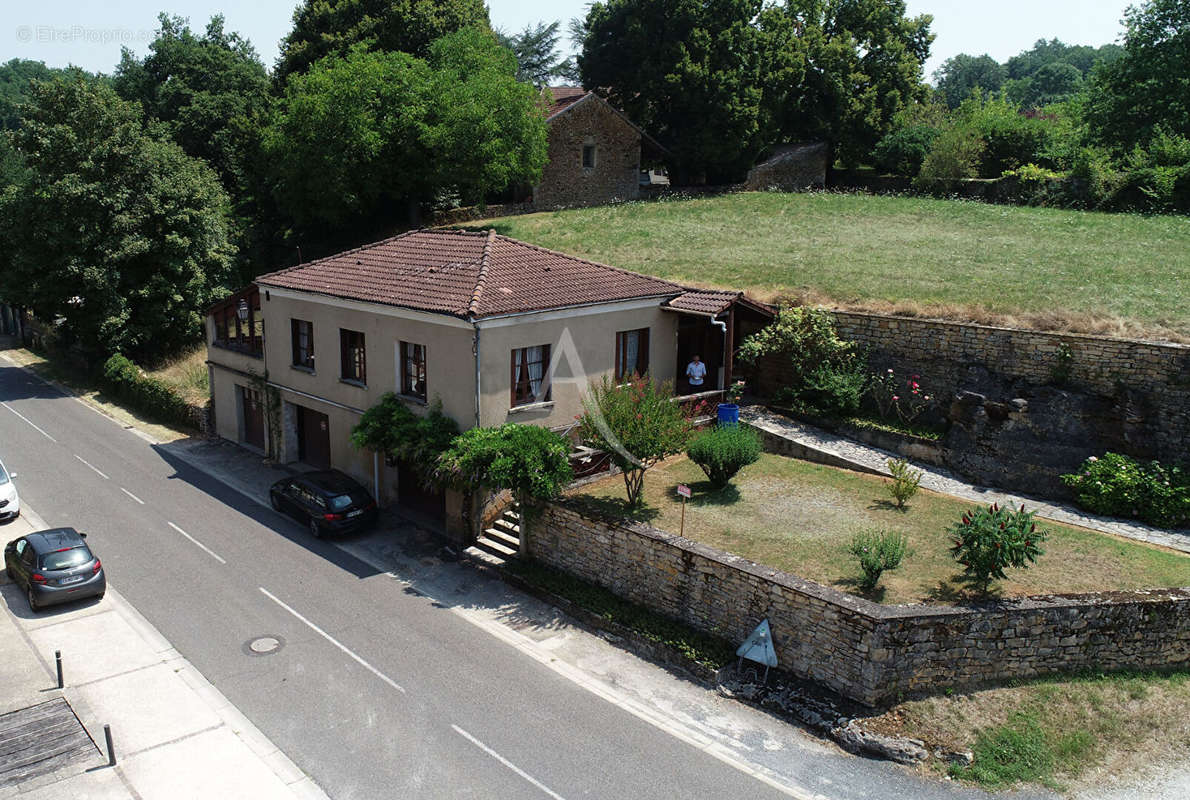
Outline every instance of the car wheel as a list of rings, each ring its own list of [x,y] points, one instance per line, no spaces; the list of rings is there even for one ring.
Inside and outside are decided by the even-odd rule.
[[[96,601],[102,601],[105,595],[105,592],[101,592],[96,595],[95,596]]]
[[[270,504],[273,509],[277,511],[281,511],[281,505],[279,499],[275,493],[270,492]]]
[[[31,588],[27,590],[27,598],[31,611],[37,612],[41,609]]]
[[[309,527],[311,535],[316,538],[321,538],[322,534],[322,529],[317,520],[312,518],[309,522]]]

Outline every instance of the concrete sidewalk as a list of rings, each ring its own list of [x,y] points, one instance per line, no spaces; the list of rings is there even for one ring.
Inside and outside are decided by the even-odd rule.
[[[96,745],[93,757],[73,761],[48,774],[0,789],[0,798],[46,795],[74,798],[210,799],[215,798],[326,798],[325,794],[282,753],[110,586],[103,601],[86,600],[32,614],[22,590],[3,575],[0,582],[4,611],[0,616],[0,714],[64,697]],[[6,543],[26,533],[49,527],[27,506],[18,520],[0,527],[0,537]],[[111,725],[118,764],[108,768],[103,725]],[[62,653],[65,689],[56,689],[55,650]]]

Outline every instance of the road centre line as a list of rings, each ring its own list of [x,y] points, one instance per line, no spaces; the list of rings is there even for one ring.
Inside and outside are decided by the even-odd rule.
[[[81,457],[75,453],[75,458],[106,480],[111,478],[104,473]]]
[[[172,522],[167,522],[169,526],[182,535],[222,564],[227,564],[223,558]]]
[[[0,405],[2,405],[28,424],[44,436],[57,444],[57,440],[45,431],[12,407],[6,402],[0,402]]]
[[[450,725],[454,731],[524,779],[547,795],[555,800],[565,800],[561,796],[551,790],[540,782],[476,738],[456,725]]]
[[[129,497],[136,502],[144,506],[145,502],[124,488],[120,487],[122,492],[123,492]]]
[[[264,588],[258,587],[263,594],[339,649],[359,664],[396,690],[406,694],[405,689],[366,661],[308,619]]]

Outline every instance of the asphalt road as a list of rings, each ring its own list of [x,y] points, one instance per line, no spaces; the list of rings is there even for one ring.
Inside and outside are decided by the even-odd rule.
[[[315,539],[294,522],[258,504],[23,370],[0,362],[0,456],[19,476],[20,496],[50,524],[85,529],[114,586],[231,702],[333,798],[772,798],[813,794],[841,798],[970,797],[981,793],[917,778],[888,764],[841,756],[790,752],[784,763],[761,764],[771,775],[788,775],[793,791],[781,791],[582,687],[333,544]],[[270,655],[253,654],[247,643],[266,635],[283,643]]]
[[[785,795],[584,690],[417,594],[405,592],[389,577],[175,459],[95,411],[16,368],[0,364],[0,446],[8,468],[18,472],[21,495],[50,524],[85,528],[114,585],[163,635],[268,736],[334,798],[565,798],[780,797]],[[245,645],[261,635],[281,639],[282,650],[267,656],[252,655]]]

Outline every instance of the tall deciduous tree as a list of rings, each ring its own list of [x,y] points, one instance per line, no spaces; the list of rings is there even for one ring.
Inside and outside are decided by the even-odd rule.
[[[770,137],[765,104],[765,86],[794,86],[800,81],[802,62],[794,53],[796,42],[790,22],[774,8],[765,9],[763,0],[610,0],[592,5],[584,22],[585,37],[578,61],[583,84],[607,93],[609,100],[670,150],[675,161],[671,166],[680,181],[704,178],[712,182],[738,179]]]
[[[870,153],[877,142],[892,129],[894,117],[911,102],[924,98],[927,90],[922,81],[922,68],[935,35],[930,32],[931,15],[907,16],[904,0],[787,0],[786,11],[795,22],[809,64],[803,82],[794,94],[796,101],[778,106],[778,126],[787,139],[824,139],[834,143],[836,156],[847,166],[855,166]]]
[[[471,26],[489,28],[488,12],[483,0],[304,0],[293,14],[294,27],[283,41],[275,73],[277,80],[283,83],[291,74],[304,72],[319,59],[331,55],[344,56],[356,45],[362,44],[369,49],[386,52],[403,52],[418,56],[428,55],[430,43],[444,35]]]
[[[80,76],[34,85],[13,143],[30,171],[26,182],[7,189],[0,199],[0,233],[11,255],[0,276],[0,293],[6,300],[31,307],[48,319],[61,318],[65,339],[96,355],[122,351],[131,355],[158,357],[192,342],[199,335],[203,311],[213,301],[226,274],[233,249],[228,240],[227,199],[214,173],[201,161],[187,156],[177,144],[146,132],[139,107],[120,99],[111,88]]]
[[[992,94],[998,92],[1003,85],[1007,75],[1005,67],[988,55],[974,56],[966,54],[959,54],[946,60],[934,74],[937,88],[950,108],[956,108],[977,88]]]
[[[361,44],[344,57],[330,57],[314,65],[306,75],[293,76],[265,135],[265,149],[277,175],[277,197],[303,232],[317,231],[322,226],[352,227],[359,237],[404,220],[409,208],[442,191],[457,192],[463,200],[482,201],[486,193],[539,178],[546,154],[545,125],[534,88],[515,81],[516,63],[511,53],[498,45],[491,33],[473,27],[444,36],[432,45],[426,61],[404,53],[370,52]]]
[[[1171,134],[1190,137],[1190,0],[1150,0],[1142,5],[1129,7],[1125,14],[1125,52],[1121,57],[1098,68],[1094,74],[1086,109],[1086,117],[1093,137],[1104,144],[1123,150],[1148,143],[1160,129]]]

